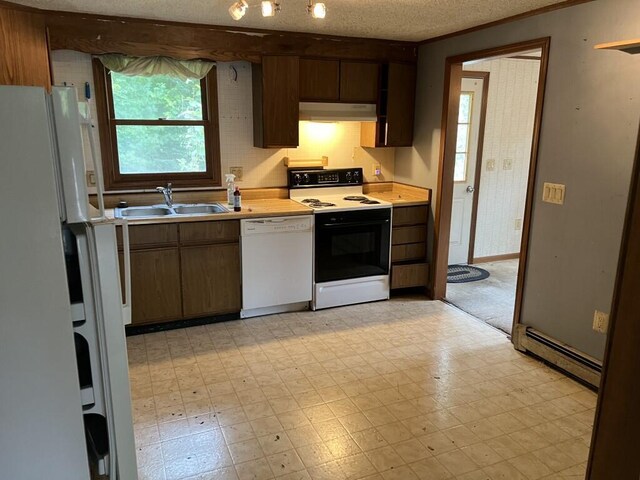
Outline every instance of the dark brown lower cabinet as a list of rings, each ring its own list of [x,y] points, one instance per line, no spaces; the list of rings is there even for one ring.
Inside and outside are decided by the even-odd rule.
[[[428,286],[429,266],[426,262],[426,242],[428,211],[428,206],[424,205],[417,206],[397,206],[393,208],[393,219],[391,257],[391,289],[396,289],[420,287]]]
[[[210,245],[190,247],[182,247],[181,252],[181,270],[183,297],[183,308],[185,317],[193,317],[236,312],[241,309],[240,260],[239,244],[230,244]]]
[[[185,319],[239,312],[241,308],[241,272],[239,242],[239,220],[173,223],[167,224],[135,225],[129,226],[130,247],[131,251],[132,325],[161,323]],[[121,273],[123,271],[123,255],[121,251],[120,256]],[[119,246],[122,250],[121,234],[119,234]]]
[[[132,317],[132,324],[136,325],[174,320],[182,317],[182,297],[180,285],[180,263],[179,248],[173,248],[131,251],[130,256],[131,261]]]

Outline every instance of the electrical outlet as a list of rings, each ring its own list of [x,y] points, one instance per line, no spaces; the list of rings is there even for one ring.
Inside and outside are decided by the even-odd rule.
[[[503,170],[512,170],[513,168],[513,160],[511,159],[504,159],[503,162]]]
[[[602,312],[596,309],[594,313],[593,324],[593,330],[600,333],[607,333],[609,321],[609,314]]]
[[[381,164],[379,163],[375,163],[373,167],[373,175],[376,176],[380,176],[381,174]]]
[[[489,159],[488,161],[487,159],[486,170],[489,171],[495,171],[496,165],[496,163],[495,159]]]
[[[543,192],[543,202],[561,205],[565,204],[564,203],[566,186],[562,184],[557,184],[545,182]]]
[[[515,219],[515,230],[521,230],[522,228],[522,219]]]
[[[234,166],[236,167],[230,167],[229,172],[230,173],[234,175],[235,175],[235,181],[239,181],[238,182],[243,180],[243,167],[239,166]]]
[[[95,171],[90,170],[86,170],[86,180],[87,186],[91,187],[96,186],[96,178]]]

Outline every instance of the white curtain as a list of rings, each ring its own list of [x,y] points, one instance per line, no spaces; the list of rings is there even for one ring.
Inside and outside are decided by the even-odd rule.
[[[133,57],[117,54],[105,54],[97,56],[106,68],[112,71],[126,75],[139,76],[166,75],[182,79],[201,79],[205,77],[216,63],[200,60],[177,60],[172,58],[159,56],[145,57]]]

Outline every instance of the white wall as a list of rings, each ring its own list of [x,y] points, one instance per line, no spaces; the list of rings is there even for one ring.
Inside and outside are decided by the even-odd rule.
[[[478,211],[474,252],[475,258],[515,253],[519,253],[525,203],[537,93],[540,61],[502,58],[465,65],[464,70],[490,72],[482,162],[478,203]],[[493,161],[495,167],[491,171],[487,166]]]
[[[312,124],[300,121],[300,147],[293,149],[261,149],[253,147],[251,64],[247,62],[217,63],[220,131],[220,141],[222,172],[226,174],[231,166],[243,166],[243,181],[238,185],[248,188],[287,186],[286,168],[282,161],[283,157],[302,159],[329,157],[329,166],[335,168],[357,166],[364,167],[365,182],[394,181],[395,149],[366,149],[360,147],[360,123],[340,122],[329,124]],[[84,98],[84,83],[89,80],[93,90],[91,55],[72,51],[52,51],[52,60],[55,84],[60,85],[65,82],[78,88],[80,98]],[[381,163],[382,175],[376,177],[372,175],[375,163]],[[233,74],[232,66],[237,72],[237,80]],[[92,162],[88,161],[88,168],[93,168]],[[97,127],[94,132],[98,140]]]

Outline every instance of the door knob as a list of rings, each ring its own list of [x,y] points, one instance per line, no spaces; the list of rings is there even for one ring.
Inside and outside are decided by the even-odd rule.
[[[469,193],[473,193],[475,190],[476,189],[472,186],[467,186],[466,191]]]

